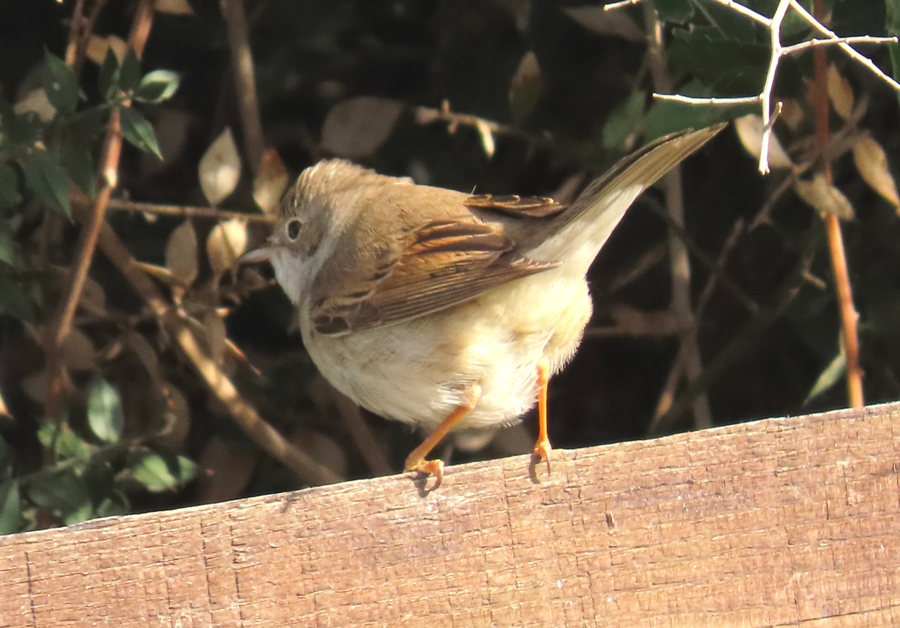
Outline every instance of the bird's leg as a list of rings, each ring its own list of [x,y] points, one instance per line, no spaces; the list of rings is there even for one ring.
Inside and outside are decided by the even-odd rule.
[[[481,395],[481,387],[475,383],[468,391],[468,401],[454,409],[422,443],[410,453],[405,462],[405,472],[420,472],[426,474],[431,474],[435,476],[435,483],[431,490],[437,489],[441,484],[443,476],[443,463],[440,459],[426,460],[425,458],[434,448],[476,405]]]
[[[539,360],[537,367],[538,401],[538,424],[539,430],[537,440],[533,450],[533,455],[546,462],[548,471],[550,474],[550,453],[552,450],[548,435],[547,424],[547,407],[548,385],[550,374],[549,362],[545,356]]]

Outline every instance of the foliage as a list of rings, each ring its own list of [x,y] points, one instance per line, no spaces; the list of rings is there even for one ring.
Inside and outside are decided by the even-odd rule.
[[[159,1],[143,58],[121,39],[134,6],[110,2],[83,41],[84,65],[63,61],[73,3],[17,3],[0,14],[0,159],[0,534],[105,516],[297,487],[308,482],[263,456],[228,404],[243,399],[295,447],[341,478],[397,471],[417,438],[407,428],[370,417],[362,426],[313,368],[292,328],[292,311],[265,268],[235,266],[236,257],[263,239],[292,176],[321,157],[338,156],[423,183],[466,190],[551,195],[568,202],[589,179],[641,144],[672,131],[730,120],[739,122],[683,167],[685,226],[673,230],[659,190],[652,191],[632,210],[591,273],[596,316],[574,364],[551,384],[551,438],[557,447],[583,446],[688,426],[683,412],[665,412],[705,398],[717,424],[844,405],[846,357],[840,336],[834,287],[820,214],[841,214],[856,308],[860,312],[867,401],[895,399],[899,392],[900,349],[894,323],[900,304],[895,269],[900,259],[896,185],[898,99],[885,85],[831,45],[827,93],[816,91],[810,51],[787,56],[779,64],[772,95],[784,105],[774,128],[770,162],[775,173],[764,179],[754,169],[765,129],[758,103],[694,104],[655,99],[653,91],[713,98],[757,95],[770,69],[771,37],[767,29],[712,0],[646,0],[644,5],[603,12],[602,5],[548,1],[366,0],[246,2],[263,145],[254,145],[245,86],[228,59],[229,24],[213,0]],[[152,298],[124,279],[121,263],[97,251],[59,356],[51,348],[89,216],[108,185],[115,187],[106,217],[134,271],[151,283]],[[831,29],[842,35],[898,33],[894,4],[868,0],[826,1]],[[670,232],[689,243],[692,322],[674,314]],[[465,459],[523,452],[521,428],[508,428],[491,440],[465,435],[452,443]],[[825,98],[829,103],[831,181],[821,175],[815,108]],[[817,35],[808,23],[791,13],[780,29],[785,46]],[[653,9],[665,25],[660,58],[648,53],[646,30]],[[680,347],[691,340],[699,347],[702,372],[690,374]],[[860,48],[882,67],[897,59],[896,46]],[[107,153],[112,119],[126,142],[121,158]],[[759,0],[745,6],[771,17],[778,2]],[[232,399],[214,389],[216,378],[237,384]]]

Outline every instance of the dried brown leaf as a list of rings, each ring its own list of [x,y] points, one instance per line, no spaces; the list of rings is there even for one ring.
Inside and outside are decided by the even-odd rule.
[[[232,266],[236,259],[245,252],[247,243],[247,224],[246,220],[235,218],[218,224],[211,230],[206,243],[207,254],[213,273],[218,277]]]
[[[276,215],[282,197],[289,181],[289,174],[276,149],[268,148],[264,152],[259,164],[258,171],[253,183],[253,196],[255,201],[265,214],[271,216]]]
[[[761,151],[764,126],[761,116],[750,114],[737,119],[734,122],[740,141],[749,154],[758,159]],[[781,145],[774,132],[770,137],[768,160],[771,169],[790,168],[794,165]]]
[[[533,51],[528,51],[522,58],[516,71],[512,78],[508,92],[508,98],[513,116],[517,120],[521,121],[528,116],[534,108],[540,96],[542,84],[541,74],[536,55]]]
[[[866,135],[859,140],[853,147],[853,156],[856,167],[864,181],[874,190],[900,211],[900,200],[895,181],[891,173],[886,154],[882,147],[873,137]]]
[[[97,365],[97,352],[90,338],[79,329],[73,326],[62,347],[62,362],[70,371],[86,371],[93,370]]]
[[[241,160],[230,128],[226,128],[210,146],[200,161],[198,171],[199,178],[202,190],[207,200],[211,205],[216,206],[233,192],[240,178]]]
[[[27,113],[33,113],[37,114],[41,121],[46,123],[52,120],[56,115],[56,109],[50,102],[44,89],[41,88],[30,91],[15,104],[13,108],[15,113],[21,115]]]
[[[105,292],[100,284],[89,276],[86,276],[80,299],[79,305],[87,310],[97,314],[104,314],[106,310]]]
[[[488,157],[492,157],[495,151],[495,143],[493,134],[489,124],[479,119],[476,123],[476,128],[480,137],[483,149]]]
[[[112,50],[120,64],[127,53],[128,47],[127,43],[119,37],[114,35],[106,36],[91,35],[86,50],[86,57],[93,62],[97,64],[102,64],[106,58],[108,50]]]
[[[834,64],[830,64],[827,73],[827,89],[829,98],[836,113],[841,117],[845,119],[850,115],[853,109],[854,101],[854,96],[852,88],[847,80],[841,76]]]
[[[166,266],[173,276],[186,285],[190,285],[196,278],[198,274],[198,245],[195,231],[190,220],[186,220],[173,231],[168,240],[165,253]]]
[[[239,447],[228,443],[219,437],[213,437],[207,443],[198,462],[202,471],[198,481],[200,492],[200,502],[205,503],[215,503],[241,497],[253,474],[259,457],[257,450],[245,447]]]
[[[780,120],[793,130],[797,130],[803,122],[805,118],[805,113],[803,107],[797,100],[791,99],[787,99],[782,102],[782,108]]]
[[[155,0],[154,9],[159,12],[177,15],[195,15],[187,0]]]
[[[386,141],[393,129],[403,109],[402,102],[386,98],[367,96],[361,96],[345,100],[333,106],[327,115],[323,125],[321,143],[323,149],[336,155],[355,159],[371,155]]]
[[[162,267],[137,261],[136,265],[146,273],[169,286],[185,289],[190,285],[184,282],[167,269]]]
[[[835,215],[839,218],[847,220],[854,218],[854,211],[848,199],[835,187],[827,182],[823,174],[817,172],[811,181],[798,180],[794,186],[796,192],[804,201],[815,209],[823,216],[831,214]]]

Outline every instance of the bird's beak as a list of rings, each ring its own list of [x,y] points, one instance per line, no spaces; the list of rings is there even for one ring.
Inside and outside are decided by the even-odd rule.
[[[243,254],[236,260],[238,264],[254,263],[270,261],[271,257],[271,247],[260,247]]]

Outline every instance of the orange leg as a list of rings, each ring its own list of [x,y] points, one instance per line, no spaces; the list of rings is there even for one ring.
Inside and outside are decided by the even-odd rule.
[[[481,387],[476,384],[469,390],[469,400],[452,411],[425,440],[422,444],[410,453],[405,462],[405,472],[420,472],[426,474],[433,474],[435,478],[435,483],[431,490],[437,489],[442,481],[444,464],[440,459],[426,460],[425,458],[434,448],[476,405],[481,395]]]
[[[547,407],[548,385],[550,373],[549,362],[546,358],[541,358],[537,366],[538,376],[538,424],[539,430],[537,440],[532,454],[547,462],[548,475],[550,472],[550,453],[552,449],[548,436],[547,423]]]

